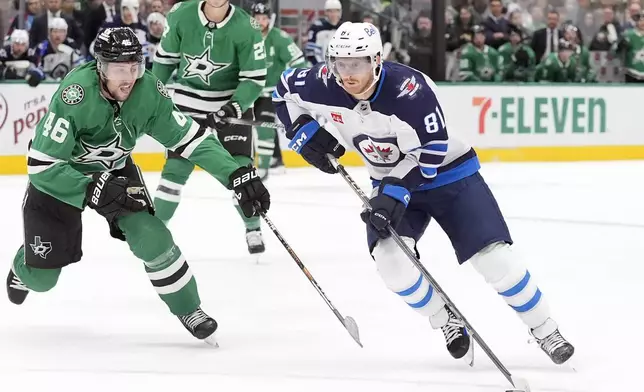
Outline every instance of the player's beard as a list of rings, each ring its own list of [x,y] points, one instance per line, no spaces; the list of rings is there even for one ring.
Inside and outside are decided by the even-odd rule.
[[[130,81],[112,81],[112,86],[109,85],[107,80],[102,80],[102,86],[104,91],[110,98],[119,102],[123,102],[128,99],[131,93],[135,83],[137,79]]]
[[[229,1],[227,0],[222,3],[220,4],[222,5],[214,5],[217,4],[217,0],[206,0],[206,4],[211,7],[214,8],[222,8],[228,5]]]
[[[343,86],[348,93],[360,99],[365,99],[364,95],[375,85],[373,78],[371,75],[366,82],[362,82],[357,79],[348,77],[343,79]]]

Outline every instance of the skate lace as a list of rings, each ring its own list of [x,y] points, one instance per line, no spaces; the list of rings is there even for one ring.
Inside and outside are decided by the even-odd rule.
[[[450,318],[447,324],[441,328],[444,334],[446,342],[448,346],[456,339],[463,336],[461,330],[464,326],[464,324],[456,319]]]
[[[536,339],[542,349],[548,353],[552,353],[558,348],[564,345],[566,341],[558,331],[556,331],[544,339]]]
[[[197,326],[210,318],[200,309],[199,309],[189,315],[181,316],[181,321],[188,327],[193,331]]]
[[[21,281],[17,276],[14,276],[12,279],[10,284],[9,287],[15,289],[25,291],[29,291],[29,288],[25,285]]]
[[[263,244],[262,236],[260,231],[251,231],[246,233],[246,240],[248,245],[252,247],[255,246],[259,246]]]

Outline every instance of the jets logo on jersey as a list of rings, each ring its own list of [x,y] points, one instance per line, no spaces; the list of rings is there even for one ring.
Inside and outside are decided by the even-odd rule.
[[[72,84],[64,89],[61,94],[61,99],[62,97],[63,102],[69,105],[75,105],[80,103],[83,99],[85,94],[83,88],[78,84]]]
[[[126,148],[121,145],[121,137],[120,135],[104,145],[96,146],[91,145],[85,142],[81,138],[80,145],[84,152],[83,154],[73,159],[75,162],[85,164],[99,164],[107,170],[113,170],[129,155],[133,148]],[[115,121],[119,120],[121,119],[116,118]]]
[[[326,65],[323,65],[319,70],[317,75],[320,80],[321,78],[324,83],[326,87],[327,85],[328,87],[327,83],[331,76],[331,74],[328,69]]]
[[[399,89],[400,93],[398,94],[397,98],[400,98],[406,95],[413,97],[419,89],[420,85],[416,80],[415,76],[410,77],[412,78],[407,78],[401,85]]]
[[[164,97],[168,99],[170,99],[171,98],[167,90],[163,84],[160,80],[157,80],[156,85],[158,92]]]
[[[391,137],[387,138],[375,138],[364,135],[359,135],[354,138],[354,145],[359,152],[368,160],[371,165],[378,167],[390,167],[396,165],[403,157],[396,143],[396,138]]]
[[[30,245],[34,255],[38,256],[46,260],[47,255],[51,252],[53,248],[50,242],[43,242],[40,236],[34,236],[34,243]]]
[[[183,71],[183,78],[198,78],[205,84],[209,86],[210,84],[210,78],[214,73],[223,69],[230,65],[229,63],[216,63],[210,60],[210,46],[208,46],[201,55],[195,56],[184,54],[187,64]]]

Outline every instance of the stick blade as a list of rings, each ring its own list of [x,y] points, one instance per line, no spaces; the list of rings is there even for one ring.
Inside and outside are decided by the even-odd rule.
[[[358,326],[356,322],[352,317],[348,316],[347,316],[343,318],[343,323],[346,329],[358,345],[362,348],[363,346],[360,340]]]

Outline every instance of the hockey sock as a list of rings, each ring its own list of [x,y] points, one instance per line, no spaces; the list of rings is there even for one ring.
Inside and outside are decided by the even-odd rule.
[[[174,315],[185,315],[194,312],[200,305],[200,301],[196,281],[189,266],[181,252],[174,242],[171,233],[158,218],[145,212],[125,216],[119,220],[119,226],[124,233],[130,248],[134,255],[144,261],[145,269],[152,284],[160,297],[166,304]]]
[[[233,203],[238,213],[242,219],[247,230],[256,230],[260,228],[260,219],[257,215],[250,218],[247,218],[243,213],[237,202],[237,201],[233,194]],[[252,163],[252,159],[248,157],[244,156],[237,155],[233,157],[241,166],[245,166]]]
[[[13,262],[13,268],[14,272],[21,282],[31,290],[37,292],[45,292],[51,290],[57,283],[61,270],[60,268],[54,269],[40,269],[27,266],[25,262],[25,255],[24,246],[18,250]]]
[[[279,134],[276,131],[274,134],[274,146],[275,146],[273,154],[273,158],[274,158],[278,159],[282,157],[281,151]]]
[[[160,181],[155,196],[154,202],[156,210],[155,215],[162,221],[166,223],[172,218],[179,204],[181,197],[181,190],[186,183],[190,175],[194,169],[194,164],[185,158],[173,156],[167,160],[163,168]]]
[[[259,127],[257,128],[258,136],[257,148],[258,156],[258,168],[261,176],[265,175],[262,173],[267,173],[268,169],[270,168],[271,160],[273,156],[275,147],[275,138],[276,130],[271,128]]]

